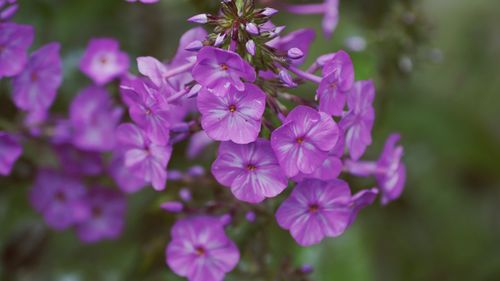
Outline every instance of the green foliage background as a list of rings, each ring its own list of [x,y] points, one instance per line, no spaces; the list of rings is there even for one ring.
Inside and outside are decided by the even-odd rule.
[[[393,131],[401,132],[406,152],[405,161],[408,168],[408,183],[401,199],[384,208],[376,204],[361,213],[355,225],[340,238],[326,240],[320,245],[306,249],[296,246],[287,233],[274,226],[265,233],[269,249],[279,258],[291,252],[293,264],[310,263],[316,267],[312,279],[319,281],[461,280],[488,281],[500,280],[500,6],[499,0],[444,0],[400,1],[341,0],[341,17],[339,27],[331,41],[318,36],[309,58],[342,48],[344,39],[351,34],[363,35],[368,41],[367,51],[353,54],[358,79],[374,78],[378,87],[376,102],[377,115],[373,144],[365,157],[376,158],[386,136]],[[37,214],[29,207],[26,194],[30,184],[29,167],[16,167],[16,178],[0,179],[0,280],[74,281],[81,280],[179,280],[164,266],[163,251],[168,239],[168,228],[172,221],[172,216],[157,212],[158,202],[173,195],[168,191],[160,196],[148,189],[130,197],[126,231],[121,239],[89,246],[82,245],[71,231],[54,232],[47,229]],[[64,113],[65,106],[88,81],[77,69],[78,61],[90,37],[110,36],[118,39],[131,56],[152,55],[162,59],[171,57],[177,47],[178,37],[193,25],[184,22],[187,17],[213,6],[213,1],[162,0],[158,5],[129,4],[122,0],[20,0],[21,8],[15,21],[34,25],[36,29],[36,47],[51,41],[61,41],[64,62],[65,78],[54,111]],[[319,30],[320,19],[315,17],[297,17],[284,14],[277,17],[274,22],[287,25],[288,31],[303,27],[313,27]],[[8,96],[8,82],[0,81],[1,118],[13,118],[14,110]],[[268,275],[244,279],[236,273],[228,275],[227,280],[276,280],[278,265],[271,262],[265,270]],[[412,71],[402,71],[399,65],[405,55],[413,61]],[[313,95],[313,89],[305,87],[298,91],[303,95]],[[354,186],[367,186],[374,182],[354,180]],[[189,165],[179,156],[173,159],[180,165]],[[32,146],[27,153],[39,153],[38,148]],[[410,14],[410,23],[403,21]]]

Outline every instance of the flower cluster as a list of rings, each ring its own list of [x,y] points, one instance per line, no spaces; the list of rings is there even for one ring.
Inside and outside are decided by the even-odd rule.
[[[182,181],[192,185],[179,191],[180,200],[162,203],[161,208],[180,217],[171,230],[171,240],[166,249],[166,262],[174,272],[193,281],[220,280],[237,265],[240,255],[238,248],[225,232],[240,212],[250,222],[258,221],[258,216],[273,212],[278,225],[289,232],[300,246],[318,244],[326,237],[337,237],[348,229],[361,209],[373,203],[379,194],[383,205],[401,196],[406,176],[398,134],[390,135],[381,155],[377,161],[360,160],[371,143],[375,114],[374,110],[375,84],[372,80],[356,81],[353,63],[348,53],[342,50],[318,57],[305,71],[302,67],[316,33],[310,29],[302,29],[283,35],[284,26],[275,26],[270,18],[279,11],[272,8],[259,8],[251,0],[221,1],[221,10],[217,15],[201,14],[191,17],[188,21],[210,26],[210,33],[201,27],[192,28],[182,36],[175,56],[166,62],[147,56],[137,58],[138,76],[128,72],[130,59],[113,38],[95,38],[90,40],[80,62],[80,69],[92,82],[78,93],[69,106],[67,118],[49,111],[63,80],[59,43],[50,43],[27,55],[35,34],[32,27],[13,23],[0,23],[0,77],[10,77],[12,85],[12,100],[25,117],[20,130],[0,133],[0,175],[8,175],[22,153],[22,145],[32,141],[40,141],[56,155],[57,163],[40,164],[30,195],[30,202],[52,228],[59,230],[74,228],[81,240],[91,242],[118,237],[123,228],[126,205],[124,193],[133,193],[150,184],[156,191],[164,190],[168,181]],[[219,144],[211,166],[211,175],[207,175],[202,167],[194,165],[185,172],[167,168],[174,150],[187,141],[187,159],[197,159],[214,142]],[[338,21],[338,0],[326,0],[323,4],[285,5],[284,10],[299,14],[323,14],[323,28],[327,36],[331,35]],[[207,200],[203,206],[194,203],[192,197],[201,183],[210,182],[211,178],[233,193],[228,201]],[[344,174],[375,178],[377,185],[354,193],[345,179]],[[257,204],[283,193],[289,194],[276,210],[260,213]],[[289,90],[311,82],[316,88],[316,94],[294,95]],[[119,97],[115,99],[105,86],[119,80]]]

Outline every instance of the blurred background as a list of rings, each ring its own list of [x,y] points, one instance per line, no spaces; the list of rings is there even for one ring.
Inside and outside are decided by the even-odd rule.
[[[408,174],[406,189],[401,199],[384,208],[376,204],[362,211],[353,227],[340,238],[325,240],[319,245],[305,249],[298,247],[286,232],[271,224],[263,234],[273,260],[265,263],[264,274],[245,279],[236,271],[228,275],[226,280],[281,280],[279,274],[283,258],[296,266],[305,263],[315,266],[310,280],[323,281],[461,280],[488,281],[500,280],[500,2],[496,0],[378,0],[341,0],[340,21],[332,40],[325,40],[320,33],[320,17],[280,14],[273,22],[286,26],[288,31],[311,26],[319,32],[309,57],[309,62],[318,55],[343,48],[350,50],[355,66],[357,79],[375,79],[377,87],[374,141],[365,158],[375,160],[389,132],[401,132]],[[84,246],[71,231],[55,232],[45,226],[40,216],[30,208],[26,197],[31,179],[19,177],[0,179],[0,280],[74,281],[179,280],[164,264],[164,248],[168,240],[168,229],[173,220],[172,216],[158,211],[158,203],[169,197],[168,191],[159,197],[154,191],[147,189],[128,197],[127,228],[121,239]],[[35,47],[53,41],[61,41],[65,78],[53,111],[64,112],[66,106],[79,90],[90,83],[78,70],[78,62],[89,39],[93,37],[116,37],[132,58],[149,54],[165,61],[175,53],[180,35],[193,26],[185,21],[187,17],[216,7],[217,1],[201,0],[162,0],[156,5],[129,4],[122,0],[20,0],[21,8],[13,21],[34,25],[36,32]],[[0,98],[4,118],[15,110],[8,97],[8,83],[4,79],[0,84]],[[252,267],[248,253],[242,250],[245,258],[239,270]],[[352,179],[353,187],[370,185],[374,182]],[[181,155],[173,158],[176,164],[184,165]],[[236,241],[240,243],[244,239],[233,233]],[[314,91],[306,87],[299,91],[305,93]]]

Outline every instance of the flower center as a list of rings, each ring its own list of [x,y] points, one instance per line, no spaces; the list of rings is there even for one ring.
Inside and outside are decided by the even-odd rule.
[[[316,203],[311,203],[313,204],[309,204],[308,209],[309,212],[312,213],[317,213],[319,209],[319,205]]]
[[[223,71],[226,71],[230,68],[226,65],[228,64],[223,63],[221,64],[220,65],[220,66]]]
[[[56,191],[55,198],[56,200],[62,202],[66,200],[66,196],[65,195],[62,191],[58,191],[57,193]]]
[[[247,166],[247,170],[252,171],[256,170],[257,167],[256,166],[252,164],[248,164]]]
[[[202,246],[197,246],[196,245],[195,250],[196,255],[200,256],[204,256],[206,253],[206,251],[204,247]]]
[[[36,81],[38,80],[38,75],[35,71],[31,73],[30,77],[31,81],[35,82]]]
[[[296,141],[298,144],[302,144],[304,140],[304,137],[298,137],[297,139],[296,137]]]
[[[229,108],[230,113],[231,112],[235,112],[236,110],[236,106],[234,105],[230,105]]]
[[[6,49],[5,48],[3,45],[0,45],[0,53],[4,52],[2,51]]]
[[[150,108],[146,108],[145,113],[146,115],[150,115],[152,112]]]
[[[96,218],[100,217],[101,216],[103,212],[102,208],[98,207],[93,207],[91,211],[93,217]]]
[[[108,61],[107,57],[105,56],[101,56],[99,60],[101,64],[106,64]]]
[[[333,90],[337,88],[337,86],[336,82],[332,82],[332,84],[331,82],[329,86],[331,90],[332,89]]]

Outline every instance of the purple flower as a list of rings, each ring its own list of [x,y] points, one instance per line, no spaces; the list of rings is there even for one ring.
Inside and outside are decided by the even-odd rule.
[[[212,173],[218,182],[223,185],[229,187],[237,199],[251,203],[259,203],[265,199],[277,196],[287,187],[288,181],[286,177],[282,171],[270,145],[269,141],[262,139],[258,139],[257,141],[249,144],[237,144],[230,142],[224,142],[220,145],[217,158],[212,165]]]
[[[319,110],[331,115],[340,116],[342,115],[347,95],[353,86],[354,80],[354,68],[351,60],[348,54],[342,50],[331,55],[330,59],[326,62],[323,68],[323,78],[317,90],[317,94],[319,99]]]
[[[299,182],[306,178],[324,180],[322,181],[327,181],[335,179],[341,174],[343,168],[343,164],[341,158],[344,153],[345,144],[343,136],[342,130],[338,130],[340,134],[337,143],[333,149],[329,151],[327,158],[323,161],[322,165],[315,170],[309,174],[305,174],[301,172],[293,178],[294,181]]]
[[[346,182],[339,180],[334,180],[326,182],[317,180],[305,180],[297,185],[288,199],[283,202],[276,213],[276,218],[279,225],[283,228],[289,230],[292,236],[300,246],[308,246],[319,243],[325,237],[336,237],[341,235],[347,227],[351,216],[351,210],[349,206],[351,199],[351,195],[349,187]]]
[[[192,71],[192,74],[195,80],[202,85],[207,88],[216,95],[223,96],[230,91],[230,86],[232,86],[239,91],[245,90],[245,85],[249,85],[242,82],[241,78],[249,82],[254,82],[256,78],[256,74],[254,69],[236,53],[212,47],[205,47],[198,52],[196,63]]]
[[[310,45],[314,40],[316,36],[314,30],[310,29],[300,29],[286,35],[285,37],[277,38],[267,43],[281,52],[286,53],[292,48],[296,48],[300,50],[304,54],[301,58],[292,60],[294,65],[299,65],[303,63],[305,59],[305,54],[309,52]]]
[[[120,50],[118,41],[110,38],[101,38],[97,39],[91,39],[83,56],[80,62],[80,69],[98,85],[103,85],[109,82],[115,78],[125,73],[129,67],[129,60],[128,55]]]
[[[176,222],[171,231],[172,239],[166,249],[166,260],[169,267],[177,274],[186,278],[190,281],[222,281],[226,273],[234,269],[240,258],[239,251],[234,243],[226,235],[219,218],[203,216],[183,219]]]
[[[377,188],[370,188],[372,189],[367,189],[359,191],[359,192],[352,196],[351,203],[350,202],[351,211],[352,209],[351,214],[348,225],[350,226],[355,220],[359,211],[365,207],[371,205],[374,201],[379,192]]]
[[[125,165],[135,176],[143,179],[147,182],[152,183],[155,190],[164,190],[167,178],[167,174],[166,167],[169,161],[172,151],[171,145],[155,143],[150,139],[144,131],[135,125],[129,123],[120,125],[117,130],[117,137],[125,152],[124,153]]]
[[[261,89],[252,84],[246,83],[243,90],[241,91],[231,87],[225,96],[219,96],[212,94],[208,89],[203,89],[199,94],[197,100],[198,108],[202,115],[201,122],[203,128],[212,139],[220,141],[226,141],[230,140],[239,144],[245,144],[255,141],[261,129],[261,121],[263,113],[265,109],[266,95]]]
[[[8,133],[0,131],[0,175],[5,176],[9,175],[11,172],[14,164],[21,155],[23,150],[22,146],[16,138]]]
[[[0,78],[5,76],[10,77],[19,74],[25,66],[28,60],[27,50],[32,44],[34,36],[34,28],[28,25],[20,25],[12,23],[0,23]]]
[[[123,229],[126,209],[126,200],[123,194],[119,193],[108,188],[100,187],[95,187],[90,189],[85,199],[89,212],[87,218],[76,225],[76,229],[79,239],[87,243],[91,243],[106,239],[115,239],[119,237]]]
[[[125,165],[124,157],[122,152],[117,152],[113,154],[113,156],[109,168],[109,172],[115,182],[122,191],[128,193],[133,193],[138,191],[142,189],[146,184],[144,180],[134,174],[131,169],[127,168]]]
[[[389,202],[399,198],[403,190],[406,179],[406,168],[401,159],[403,155],[403,147],[399,145],[396,145],[400,138],[399,133],[390,135],[385,144],[384,149],[378,161],[374,162],[370,161],[358,161],[346,160],[344,164],[347,171],[355,175],[362,176],[368,176],[372,175],[376,177],[381,194],[381,201],[383,205],[388,204]]]
[[[195,133],[190,137],[189,142],[186,153],[188,159],[193,159],[197,157],[202,152],[203,152],[206,147],[213,143],[214,143],[213,139],[208,136],[205,131],[201,130],[201,131]]]
[[[323,14],[322,26],[325,37],[330,38],[338,23],[338,14],[339,0],[324,0],[324,3],[320,4],[306,4],[290,5],[286,5],[286,9],[290,12],[296,14]]]
[[[353,86],[352,89],[347,98],[347,102],[349,110],[346,116],[341,121],[339,125],[346,131],[346,143],[352,159],[357,161],[364,153],[367,146],[371,144],[372,140],[371,135],[371,131],[373,127],[375,116],[374,109],[372,105],[375,94],[375,88],[372,81],[356,81]]]
[[[86,190],[84,186],[77,180],[54,171],[46,170],[42,170],[37,173],[34,185],[31,190],[29,195],[31,204],[36,211],[42,214],[47,224],[53,228],[58,230],[62,230],[68,228],[87,216],[87,209],[83,203]]]
[[[82,151],[78,149],[72,145],[68,144],[63,144],[55,146],[55,150],[57,154],[61,168],[67,173],[71,175],[77,176],[82,175],[97,175],[103,172],[103,160],[100,154],[94,152]]]
[[[122,108],[115,106],[108,93],[105,89],[95,86],[90,86],[80,92],[78,96],[72,101],[70,108],[70,119],[74,130],[73,139],[73,144],[77,147],[83,150],[96,151],[108,151],[113,149],[115,145],[115,138],[113,133],[119,122],[123,112]]]
[[[18,9],[19,5],[18,5],[16,0],[0,0],[0,21],[7,21],[14,16],[14,15]]]
[[[271,145],[282,168],[288,177],[294,177],[300,172],[307,174],[311,174],[322,165],[324,160],[328,157],[328,152],[335,147],[339,138],[339,128],[332,118],[323,112],[319,112],[307,106],[298,106],[291,111],[286,118],[282,126],[275,130],[271,136]]]
[[[50,43],[33,52],[28,62],[21,73],[13,78],[13,100],[17,107],[23,110],[33,112],[46,111],[52,104],[55,98],[57,90],[62,82],[62,63],[59,55],[60,45],[57,43]]]
[[[134,86],[130,87],[123,85],[121,87],[121,94],[126,95],[126,99],[129,100],[129,113],[132,120],[138,125],[145,130],[150,138],[156,142],[161,143],[167,143],[169,139],[170,117],[170,107],[165,97],[161,93],[149,86],[145,82],[140,79],[137,79],[132,82]]]

